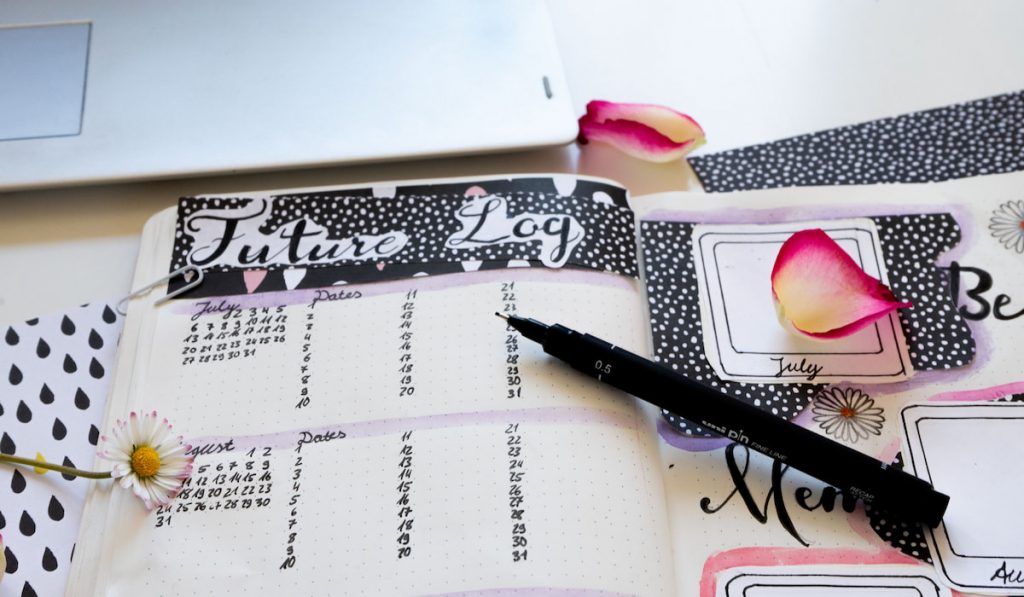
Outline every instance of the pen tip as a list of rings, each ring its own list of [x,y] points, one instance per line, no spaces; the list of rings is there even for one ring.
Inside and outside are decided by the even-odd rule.
[[[498,312],[495,312],[495,315],[498,317],[507,321],[509,319],[507,315],[502,314]]]

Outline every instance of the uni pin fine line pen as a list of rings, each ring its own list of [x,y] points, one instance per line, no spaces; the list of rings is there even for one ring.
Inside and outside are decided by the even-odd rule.
[[[563,361],[585,374],[736,441],[833,486],[843,492],[908,521],[923,522],[934,528],[940,523],[950,498],[937,491],[927,482],[834,441],[683,376],[664,366],[617,347],[596,337],[578,332],[558,324],[548,325],[532,319],[495,313],[525,337],[541,344],[545,352]]]

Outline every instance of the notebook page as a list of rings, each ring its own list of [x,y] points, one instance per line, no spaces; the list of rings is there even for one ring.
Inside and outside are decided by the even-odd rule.
[[[542,267],[524,253],[497,266],[471,267],[460,261],[458,274],[419,262],[405,275],[385,275],[403,265],[386,260],[376,281],[344,268],[332,271],[343,284],[235,294],[179,300],[151,312],[142,330],[129,403],[134,408],[157,408],[196,446],[196,469],[185,491],[169,506],[147,514],[122,492],[108,493],[109,506],[97,590],[113,595],[188,590],[229,595],[250,592],[385,594],[438,594],[526,589],[548,594],[595,591],[647,595],[671,594],[674,584],[663,493],[649,424],[632,400],[562,366],[494,317],[494,312],[520,313],[585,329],[639,352],[644,345],[639,288],[633,275],[582,267]],[[549,202],[532,206],[529,193],[510,203],[508,213],[543,213],[559,207],[557,192],[532,196]],[[594,202],[612,229],[626,208]],[[576,245],[579,254],[600,254],[601,243]],[[606,233],[583,229],[586,241]],[[574,214],[587,227],[595,215]]]

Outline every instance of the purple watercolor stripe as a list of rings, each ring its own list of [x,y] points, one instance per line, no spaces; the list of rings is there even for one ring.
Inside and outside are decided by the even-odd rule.
[[[636,281],[629,277],[607,272],[601,272],[571,268],[558,270],[524,267],[426,276],[360,284],[348,284],[324,287],[320,289],[301,289],[259,293],[248,295],[228,295],[220,297],[206,297],[192,301],[184,300],[172,302],[172,313],[191,315],[196,311],[196,301],[217,301],[224,299],[243,308],[262,308],[311,303],[318,290],[332,290],[346,292],[359,291],[363,298],[390,294],[403,293],[413,288],[430,291],[461,287],[509,280],[551,283],[564,283],[637,290]]]
[[[704,437],[688,436],[683,434],[662,419],[659,419],[657,423],[657,430],[660,437],[669,445],[675,448],[689,452],[701,452],[712,451],[723,448],[733,442],[727,438],[719,437]]]
[[[700,452],[713,451],[727,446],[733,441],[720,436],[712,437],[701,437],[684,435],[663,419],[659,419],[657,423],[657,431],[660,437],[670,446],[688,452]],[[813,420],[810,406],[802,410],[798,415],[789,421],[795,424],[807,428],[812,428]]]
[[[634,594],[592,589],[566,588],[542,587],[530,587],[528,588],[496,588],[473,591],[442,593],[425,595],[421,597],[501,597],[505,596],[526,597],[543,597],[547,596],[554,597],[634,597]]]
[[[294,447],[303,431],[315,434],[342,431],[346,434],[345,439],[367,438],[400,433],[411,430],[417,431],[500,424],[512,422],[542,424],[568,424],[601,425],[625,429],[636,428],[637,420],[635,415],[599,409],[579,407],[550,407],[504,411],[483,411],[372,420],[352,423],[345,423],[259,435],[239,436],[212,436],[192,438],[187,442],[194,446],[215,443],[223,443],[233,439],[235,451],[244,451],[254,447],[267,447],[281,449]]]

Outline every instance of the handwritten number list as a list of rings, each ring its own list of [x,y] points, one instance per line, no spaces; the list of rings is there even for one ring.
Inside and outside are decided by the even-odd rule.
[[[222,300],[218,303],[203,301],[197,302],[197,311],[191,316],[192,324],[188,333],[183,339],[182,354],[182,364],[187,366],[208,363],[216,363],[255,356],[259,347],[284,342],[288,315],[281,306],[243,309],[237,304]],[[200,320],[205,315],[219,316]]]
[[[507,451],[509,479],[508,500],[511,525],[511,538],[512,558],[514,562],[527,561],[527,531],[526,533],[524,482],[526,472],[522,452],[522,436],[519,431],[519,423],[510,423],[505,430],[505,440]],[[522,399],[522,379],[519,368],[519,334],[510,326],[506,326],[505,347],[506,356],[505,367],[506,399]],[[502,312],[507,315],[514,315],[517,310],[517,298],[515,282],[506,282],[501,285]]]
[[[155,527],[169,526],[175,517],[186,513],[211,512],[222,510],[248,510],[268,507],[271,503],[272,477],[270,469],[271,448],[254,448],[242,456],[213,464],[198,464],[191,476],[185,479],[182,490],[173,502],[156,509]]]
[[[314,312],[313,310],[315,302],[309,305],[305,314],[305,319],[303,339],[301,350],[301,357],[299,387],[299,398],[295,406],[296,410],[309,406],[311,400],[310,395],[310,382],[311,376],[310,367],[310,363],[312,359],[312,347],[311,349]]]
[[[399,452],[398,483],[396,487],[398,498],[396,502],[398,519],[396,545],[398,560],[412,556],[412,540],[411,536],[414,520],[410,497],[413,481],[413,458],[412,429],[403,433],[401,437],[402,444]],[[414,384],[412,356],[413,334],[413,316],[416,305],[417,289],[407,291],[402,304],[399,327],[399,399],[413,396],[416,388]]]

